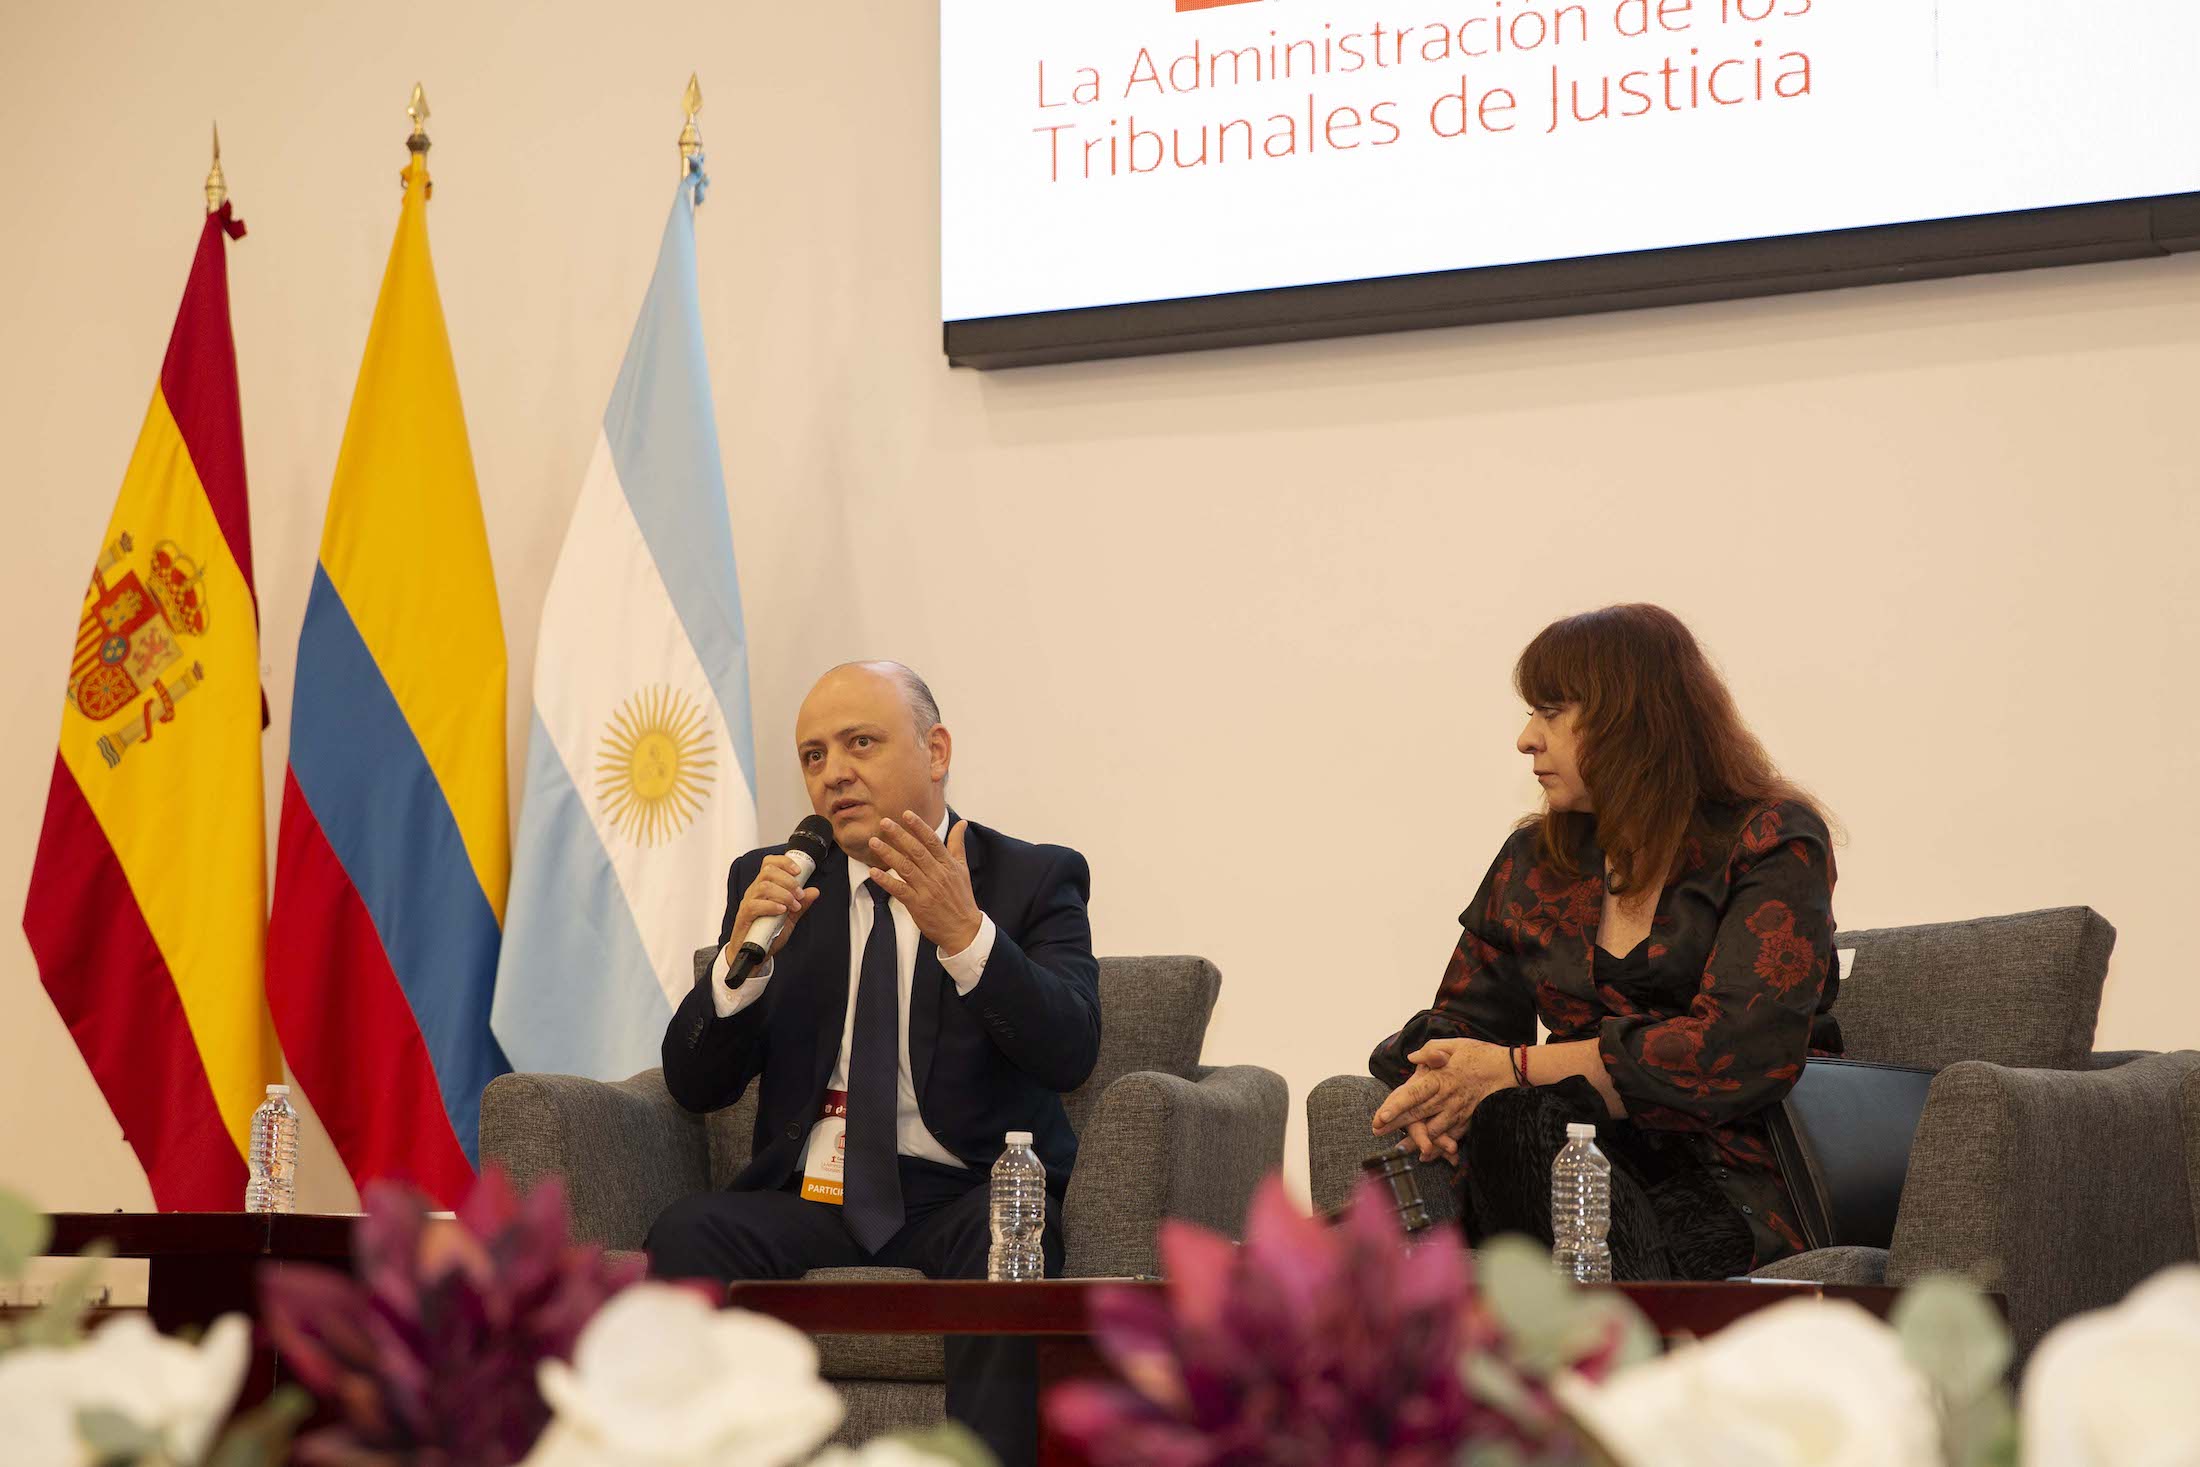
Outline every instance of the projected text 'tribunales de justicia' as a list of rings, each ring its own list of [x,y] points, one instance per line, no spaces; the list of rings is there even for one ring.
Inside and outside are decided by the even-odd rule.
[[[1052,183],[1113,179],[1394,146],[1417,134],[1440,141],[1546,135],[1668,115],[1798,101],[1813,95],[1813,60],[1802,46],[1816,0],[1609,0],[1551,5],[1489,0],[1465,19],[1352,26],[1331,20],[1309,35],[1271,30],[1257,42],[1229,46],[1195,35],[1174,45],[1144,45],[1112,62],[1042,57],[1036,62],[1037,162]],[[1363,95],[1370,80],[1395,81],[1394,95],[1375,100]],[[1350,86],[1354,100],[1324,99],[1323,87]]]

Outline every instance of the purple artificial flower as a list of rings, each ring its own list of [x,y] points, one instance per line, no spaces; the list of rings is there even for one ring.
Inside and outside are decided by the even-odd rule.
[[[643,1259],[611,1260],[600,1246],[570,1242],[562,1181],[547,1177],[522,1199],[500,1169],[490,1166],[453,1220],[430,1218],[427,1199],[405,1185],[371,1183],[354,1237],[356,1280],[331,1269],[292,1264],[265,1266],[261,1278],[265,1325],[286,1366],[341,1423],[301,1439],[296,1459],[334,1467],[505,1467],[526,1455],[551,1415],[537,1388],[537,1365],[546,1358],[570,1359],[580,1331],[609,1297],[642,1277]]]
[[[1578,1444],[1558,1421],[1522,1421],[1519,1406],[1548,1400],[1547,1390],[1515,1372],[1505,1332],[1474,1291],[1471,1258],[1455,1229],[1438,1229],[1410,1249],[1379,1187],[1367,1184],[1337,1226],[1302,1215],[1272,1177],[1253,1201],[1243,1247],[1185,1222],[1164,1223],[1159,1245],[1167,1282],[1163,1290],[1099,1290],[1091,1311],[1095,1337],[1121,1381],[1068,1383],[1050,1393],[1045,1405],[1050,1424],[1100,1467],[1449,1467],[1467,1445],[1507,1443],[1524,1463],[1574,1461]],[[1471,1357],[1494,1362],[1510,1384],[1511,1411],[1470,1390],[1461,1367]]]

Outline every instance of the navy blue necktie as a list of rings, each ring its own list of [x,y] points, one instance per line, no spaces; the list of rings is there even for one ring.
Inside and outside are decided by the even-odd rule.
[[[876,1253],[903,1227],[904,1211],[897,1164],[897,1140],[900,1037],[896,931],[887,893],[871,880],[863,885],[873,904],[872,923],[859,968],[849,1069],[845,1170],[844,1220],[855,1240],[868,1252]]]

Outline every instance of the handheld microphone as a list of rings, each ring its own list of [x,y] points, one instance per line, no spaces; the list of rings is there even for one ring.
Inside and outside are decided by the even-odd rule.
[[[825,818],[814,814],[803,819],[789,837],[787,854],[797,865],[797,886],[807,883],[819,864],[834,848],[831,823]],[[787,920],[787,913],[759,917],[751,925],[729,966],[728,987],[737,987],[757,968],[767,960],[772,945]]]

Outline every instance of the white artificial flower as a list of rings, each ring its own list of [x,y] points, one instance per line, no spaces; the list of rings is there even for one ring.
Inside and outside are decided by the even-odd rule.
[[[2049,1332],[2032,1356],[2024,1378],[2021,1408],[2023,1456],[2028,1467],[2188,1467],[2200,1463],[2200,1266],[2182,1265],[2161,1271],[2114,1307],[2076,1315]]]
[[[200,1462],[233,1405],[249,1361],[251,1328],[242,1315],[228,1315],[213,1323],[197,1346],[159,1335],[143,1315],[118,1316],[77,1345],[24,1347],[0,1357],[0,1430],[7,1434],[6,1459],[42,1467],[88,1467],[95,1459],[78,1435],[77,1418],[83,1410],[104,1408],[127,1418],[158,1441],[161,1455],[171,1464]]]
[[[76,1401],[73,1375],[66,1358],[75,1351],[44,1346],[18,1348],[0,1357],[0,1431],[4,1431],[10,1453],[20,1461],[40,1467],[89,1467],[93,1457],[77,1438],[75,1422]]]
[[[1561,1403],[1625,1467],[1940,1467],[1939,1432],[1928,1384],[1908,1362],[1893,1330],[1852,1303],[1800,1298],[1754,1313],[1705,1340],[1620,1372],[1601,1386],[1572,1375],[1555,1383]]]
[[[819,1378],[817,1351],[807,1336],[783,1323],[745,1311],[719,1309],[691,1290],[645,1281],[620,1292],[592,1319],[578,1340],[573,1362],[545,1361],[539,1368],[538,1383],[555,1416],[526,1462],[528,1467],[779,1467],[803,1457],[833,1432],[844,1410],[838,1394]]]
[[[808,1467],[941,1467],[946,1460],[905,1441],[878,1437],[858,1450],[839,1447],[831,1448],[814,1459]]]

